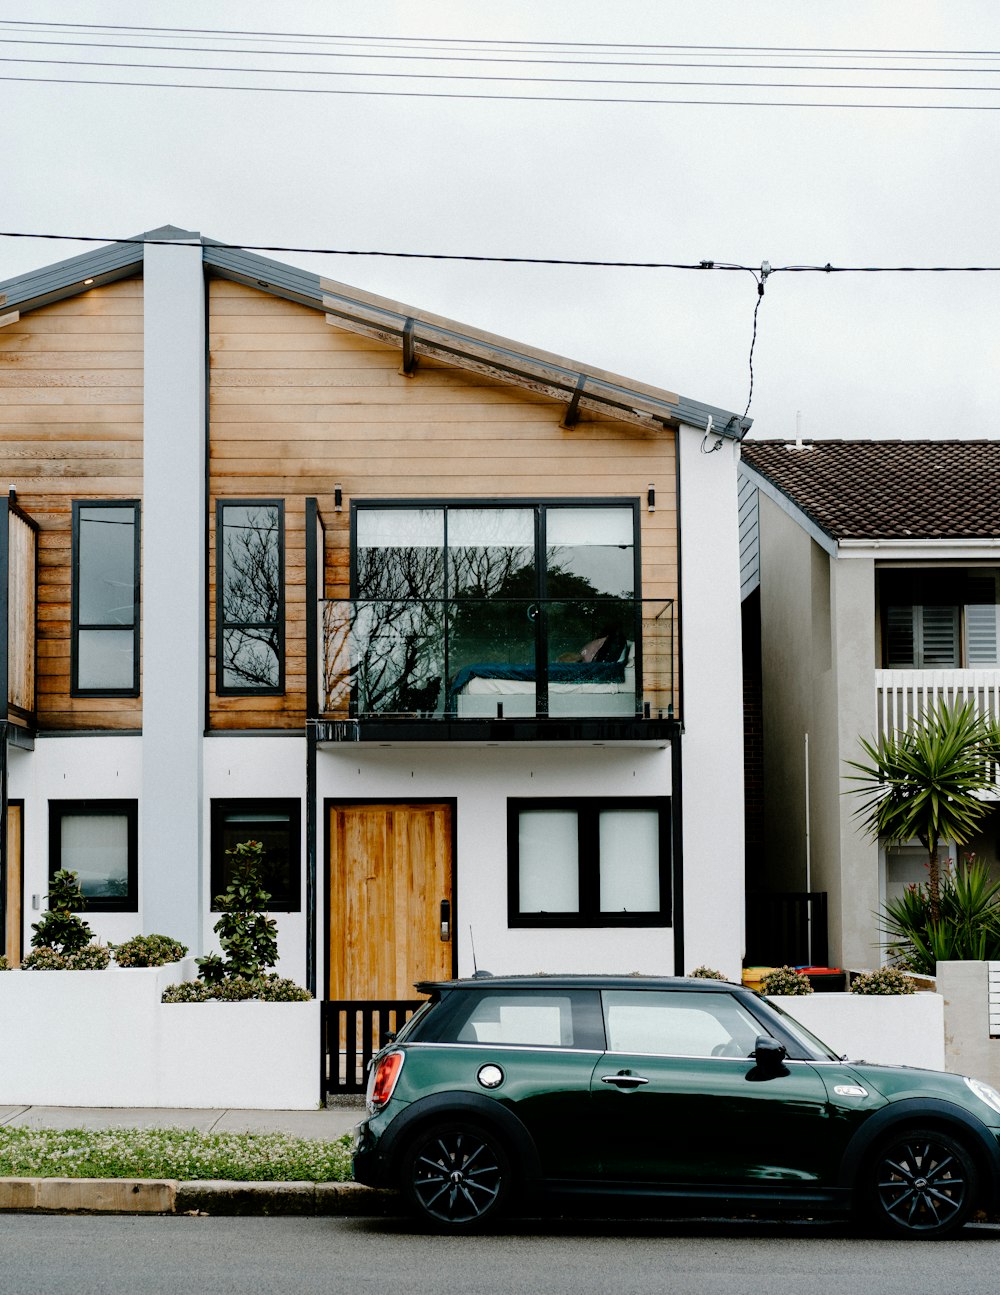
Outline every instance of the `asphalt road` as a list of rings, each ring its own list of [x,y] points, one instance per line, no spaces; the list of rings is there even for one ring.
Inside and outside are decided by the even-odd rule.
[[[550,1222],[513,1225],[494,1236],[467,1238],[427,1237],[399,1220],[273,1218],[42,1216],[32,1214],[0,1217],[0,1295],[257,1295],[336,1295],[340,1292],[504,1293],[543,1292],[547,1295],[628,1295],[666,1291],[692,1295],[926,1295],[948,1291],[960,1295],[994,1295],[998,1288],[997,1263],[1000,1226],[972,1226],[953,1243],[884,1242],[858,1238],[837,1224],[739,1224],[704,1222]]]

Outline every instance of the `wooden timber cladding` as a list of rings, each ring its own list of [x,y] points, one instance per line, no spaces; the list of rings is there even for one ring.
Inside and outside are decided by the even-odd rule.
[[[70,624],[72,504],[73,499],[142,498],[143,327],[141,278],[117,282],[21,315],[20,320],[0,330],[0,441],[2,445],[3,489],[13,482],[19,504],[38,524],[38,662],[36,702],[39,726],[48,729],[133,729],[141,725],[141,701],[137,698],[70,698]]]
[[[210,282],[210,561],[210,725],[217,728],[303,727],[305,709],[304,499],[316,495],[326,528],[326,597],[349,597],[349,503],[363,499],[615,497],[642,499],[642,577],[644,598],[676,598],[677,574],[674,437],[670,431],[654,432],[585,412],[571,429],[560,427],[564,406],[550,399],[422,357],[413,377],[403,376],[399,349],[328,324],[322,313],[222,279]],[[286,547],[286,691],[283,697],[215,697],[214,503],[219,499],[285,499]],[[645,511],[648,483],[656,483],[656,512]],[[334,512],[334,483],[343,485],[343,511]]]

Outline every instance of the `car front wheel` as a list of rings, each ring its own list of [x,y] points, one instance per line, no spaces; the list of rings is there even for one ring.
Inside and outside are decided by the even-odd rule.
[[[895,1134],[881,1146],[870,1166],[867,1187],[867,1202],[870,1216],[880,1231],[901,1237],[920,1238],[942,1238],[956,1233],[970,1217],[977,1198],[977,1175],[973,1160],[962,1144],[948,1134],[936,1130],[916,1129]]]
[[[501,1215],[510,1191],[511,1171],[509,1159],[494,1134],[472,1123],[455,1122],[434,1126],[419,1133],[404,1159],[401,1185],[410,1205],[418,1215],[441,1230],[470,1231],[484,1228]]]

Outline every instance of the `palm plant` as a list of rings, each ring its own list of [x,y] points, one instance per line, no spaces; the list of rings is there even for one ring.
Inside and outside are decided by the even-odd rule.
[[[865,798],[855,812],[873,838],[883,837],[896,843],[916,838],[928,850],[928,894],[931,921],[937,922],[940,916],[940,872],[938,852],[941,842],[967,843],[991,807],[982,796],[995,791],[994,770],[1000,759],[1000,729],[993,720],[977,712],[971,701],[957,708],[942,703],[929,709],[906,730],[892,732],[875,743],[860,739],[868,761],[848,761],[856,772],[846,776],[860,785],[849,790]]]

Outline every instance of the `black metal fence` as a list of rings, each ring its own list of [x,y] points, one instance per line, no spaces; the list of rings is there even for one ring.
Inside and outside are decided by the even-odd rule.
[[[329,1000],[321,1003],[322,1046],[321,1051],[321,1091],[326,1095],[363,1094],[366,1088],[368,1063],[382,1045],[387,1034],[398,1032],[425,1000]]]
[[[776,892],[772,893],[748,893],[746,899],[746,965],[826,966],[829,954],[826,892]]]

